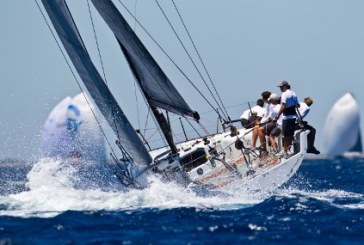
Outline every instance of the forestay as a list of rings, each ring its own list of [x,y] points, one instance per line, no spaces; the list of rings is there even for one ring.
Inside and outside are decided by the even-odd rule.
[[[114,132],[118,135],[120,141],[123,146],[133,158],[136,163],[144,165],[150,164],[152,160],[147,150],[128,120],[119,106],[94,65],[88,53],[76,26],[66,3],[64,0],[41,0],[44,6],[64,47],[91,96]]]

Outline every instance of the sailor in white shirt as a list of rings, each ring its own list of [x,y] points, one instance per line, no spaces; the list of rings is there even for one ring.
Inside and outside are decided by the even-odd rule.
[[[276,94],[272,93],[269,98],[270,106],[271,109],[268,114],[266,122],[259,129],[259,137],[261,144],[262,147],[267,153],[265,140],[266,136],[269,136],[269,141],[270,141],[274,151],[277,152],[278,150],[277,144],[275,140],[275,138],[279,136],[281,134],[282,122],[282,116],[280,116],[277,121],[277,116],[280,110],[281,106],[279,103],[279,96]]]
[[[276,105],[272,104],[271,101],[272,100],[271,97],[268,99],[268,103],[265,107],[265,112],[260,122],[261,126],[262,125],[268,122],[269,119],[272,118],[272,114],[274,109]],[[276,94],[272,94],[274,98],[276,96],[277,96]]]
[[[297,115],[296,112],[296,108],[299,107],[299,104],[297,96],[290,88],[290,86],[287,81],[282,81],[278,86],[282,90],[281,101],[281,107],[279,112],[277,116],[279,118],[283,113],[282,123],[283,145],[283,149],[286,154],[292,144],[295,128]]]
[[[241,116],[241,117],[239,118],[248,120],[252,113],[257,115],[258,117],[262,118],[265,112],[264,107],[263,109],[264,101],[262,99],[258,99],[257,102],[257,104],[250,109],[245,110]]]
[[[272,110],[274,106],[269,100],[270,96],[272,93],[268,91],[265,91],[261,93],[262,98],[265,104],[263,108],[265,109],[265,112],[261,120],[261,124],[263,124],[267,122],[269,118],[271,111]]]
[[[320,154],[320,151],[317,150],[314,145],[316,132],[316,129],[312,126],[307,123],[307,121],[304,121],[303,124],[304,128],[310,130],[310,132],[307,136],[307,153],[318,154]],[[304,102],[300,102],[299,112],[301,119],[300,117],[301,120],[305,118],[309,112],[310,111],[310,107],[313,103],[313,100],[309,97],[308,97],[304,99]],[[296,125],[296,129],[299,129],[298,125],[297,127]]]
[[[259,125],[255,125],[257,126],[253,128],[252,133],[252,141],[253,145],[251,146],[255,147],[256,146],[256,142],[258,138],[258,136],[260,140],[260,144],[261,148],[265,149],[265,136],[264,138],[259,137],[259,132],[260,127],[267,123],[270,118],[271,112],[273,110],[274,106],[269,100],[269,98],[272,93],[268,91],[265,91],[261,93],[262,99],[265,104],[263,108],[264,109],[264,113],[259,123]]]
[[[302,119],[306,117],[310,110],[310,106],[312,105],[313,101],[310,97],[308,97],[304,99],[304,102],[301,102],[299,103],[300,105],[299,109],[300,115]]]
[[[250,109],[248,109],[242,114],[241,118],[242,126],[248,129],[248,128],[252,128],[253,132],[252,133],[252,147],[255,147],[258,136],[258,134],[257,130],[259,126],[259,123],[264,114],[265,111],[263,107],[264,106],[264,102],[262,99],[258,99],[256,105]]]
[[[260,120],[263,116],[265,111],[263,107],[264,106],[264,102],[262,99],[258,99],[255,106],[244,111],[240,118],[241,118],[242,124],[243,127],[248,128],[252,128],[254,125],[257,118]],[[254,119],[254,123],[253,121],[250,121]],[[254,115],[254,118],[251,116]]]

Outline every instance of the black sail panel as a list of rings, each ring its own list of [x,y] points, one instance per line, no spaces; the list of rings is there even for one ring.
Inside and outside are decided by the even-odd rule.
[[[92,0],[93,4],[115,35],[129,63],[138,82],[150,105],[169,111],[173,113],[194,118],[198,121],[198,114],[191,109],[168,78],[154,59],[131,28],[115,6],[110,0],[105,0],[101,1],[97,0]]]
[[[119,137],[120,142],[123,146],[133,158],[136,163],[142,165],[146,165],[151,164],[152,160],[147,150],[121,109],[97,70],[92,61],[83,43],[73,19],[66,3],[64,0],[41,0],[44,6],[62,43],[79,75],[96,104],[112,129]]]
[[[357,152],[362,153],[363,151],[363,149],[361,137],[361,131],[359,128],[359,130],[356,142],[353,147],[348,150],[348,152]]]

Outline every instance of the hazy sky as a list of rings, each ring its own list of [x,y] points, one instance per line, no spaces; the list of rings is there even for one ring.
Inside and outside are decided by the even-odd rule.
[[[315,101],[307,120],[318,129],[317,146],[321,151],[323,141],[321,134],[327,114],[334,102],[346,92],[352,92],[360,105],[364,106],[364,76],[363,72],[364,56],[364,17],[363,13],[364,1],[360,0],[264,0],[175,0],[178,5],[187,25],[226,106],[233,106],[258,99],[262,91],[269,90],[280,93],[276,85],[282,80],[288,80],[300,99],[310,95]],[[0,46],[0,79],[1,83],[0,94],[0,159],[10,157],[27,159],[35,157],[39,151],[40,131],[51,109],[63,98],[69,95],[76,95],[80,91],[34,1],[30,0],[3,0],[0,10],[0,25],[1,29]],[[109,84],[126,114],[134,124],[138,124],[133,79],[121,53],[111,33],[93,8],[93,13]],[[166,50],[198,85],[198,78],[179,43],[167,25],[154,1],[150,0],[123,0]],[[209,110],[207,106],[166,59],[137,26],[136,31],[161,66],[192,108],[202,113]],[[85,41],[98,67],[99,63],[86,0],[68,1]],[[174,23],[179,23],[170,1],[160,0]],[[230,112],[233,118],[239,117],[244,108],[236,107]],[[362,118],[364,109],[360,109]],[[133,27],[135,22],[129,21]]]

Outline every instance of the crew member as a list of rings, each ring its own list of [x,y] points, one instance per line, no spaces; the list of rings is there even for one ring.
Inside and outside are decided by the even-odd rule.
[[[307,121],[302,121],[304,128],[310,130],[310,132],[307,136],[307,153],[318,154],[320,154],[320,151],[315,148],[314,144],[315,140],[316,130],[313,126],[309,125]],[[312,98],[308,97],[304,99],[304,102],[300,102],[299,112],[300,120],[302,120],[306,117],[310,110],[310,106],[314,103],[313,102]],[[296,125],[296,129],[299,129],[300,127],[297,123]]]
[[[296,110],[299,106],[298,98],[295,92],[290,89],[291,87],[287,81],[282,81],[278,86],[282,92],[281,99],[281,107],[277,116],[277,120],[283,114],[282,121],[282,130],[283,138],[282,142],[283,148],[283,153],[287,156],[294,137],[295,128],[296,122],[297,117]]]

